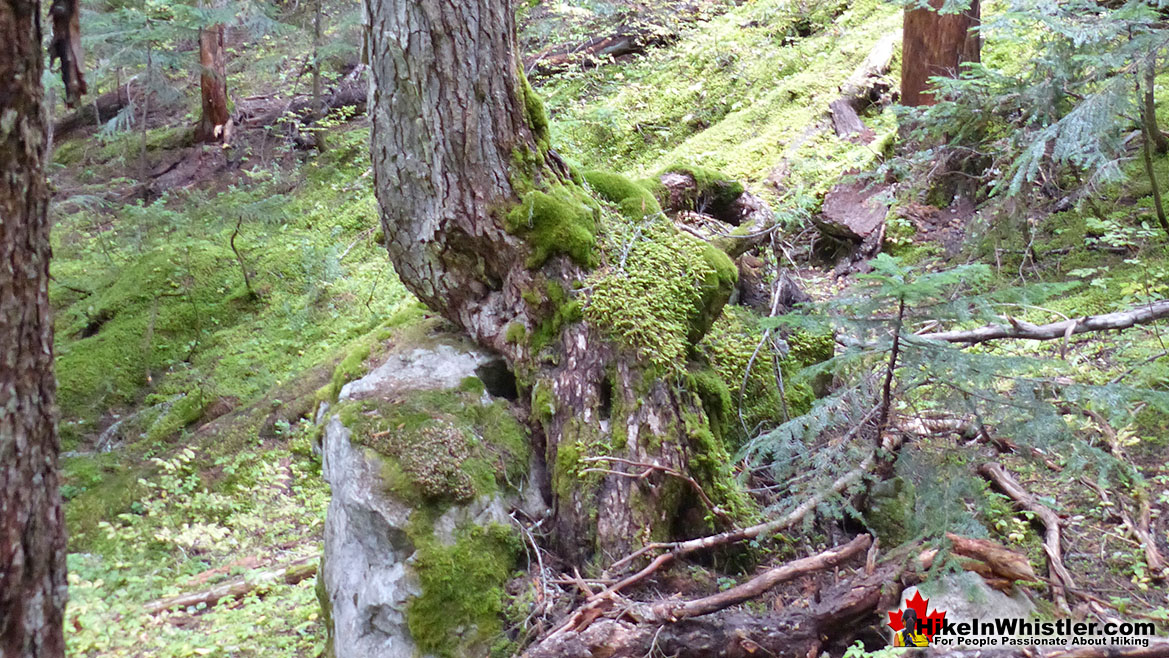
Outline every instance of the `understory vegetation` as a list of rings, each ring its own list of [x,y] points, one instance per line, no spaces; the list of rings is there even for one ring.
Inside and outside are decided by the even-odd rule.
[[[692,380],[714,429],[711,473],[734,475],[713,494],[754,523],[817,501],[791,532],[691,567],[697,591],[723,591],[750,576],[755,565],[835,546],[844,533],[873,532],[884,551],[909,542],[944,546],[929,575],[961,570],[945,533],[996,541],[1040,566],[1047,563],[1043,528],[978,470],[995,460],[1063,520],[1066,568],[1112,612],[1169,623],[1169,575],[1150,568],[1147,541],[1169,554],[1169,332],[1163,319],[1112,331],[1069,332],[1055,340],[948,341],[936,335],[994,324],[1018,328],[1135,309],[1169,298],[1169,254],[1161,193],[1169,193],[1169,155],[1148,150],[1135,83],[1152,85],[1153,126],[1169,126],[1166,34],[1151,3],[1079,23],[1061,13],[1037,28],[1035,7],[1014,0],[986,3],[982,62],[944,84],[945,101],[913,112],[884,99],[861,113],[869,138],[837,137],[827,113],[849,75],[902,23],[902,6],[880,0],[701,2],[594,0],[533,0],[518,7],[520,41],[528,57],[629,25],[656,37],[645,53],[583,60],[530,80],[547,107],[549,141],[614,220],[594,225],[592,209],[531,189],[508,217],[508,230],[550,246],[533,267],[560,253],[585,266],[600,255],[622,265],[589,278],[586,291],[548,290],[557,311],[542,328],[509,327],[508,340],[541,348],[573,321],[595,322],[669,375]],[[321,478],[319,407],[373,367],[405,329],[442,323],[405,289],[387,260],[369,157],[370,125],[361,100],[304,119],[314,61],[330,90],[341,89],[360,60],[360,2],[323,1],[324,36],[312,41],[312,3],[247,3],[186,13],[154,0],[88,3],[82,18],[94,98],[129,84],[150,90],[114,113],[53,137],[52,282],[69,565],[68,650],[73,656],[319,656],[327,643],[314,579],[275,578],[237,598],[158,612],[151,603],[319,556],[330,487]],[[423,648],[444,656],[442,617],[451,610],[479,622],[474,640],[505,656],[557,621],[542,603],[545,572],[523,537],[500,525],[422,549],[430,597],[410,626]],[[486,405],[469,424],[499,439],[494,446],[467,447],[450,420],[395,409],[368,431],[405,430],[413,441],[369,446],[398,459],[390,480],[404,497],[494,494],[497,479],[519,480],[530,450],[514,417]],[[765,301],[729,304],[717,317],[700,317],[683,301],[693,280],[721,290],[745,275],[725,253],[673,227],[655,198],[654,181],[665,171],[736,181],[774,208],[775,222],[757,250]],[[885,185],[889,216],[865,267],[833,269],[855,245],[821,234],[814,222],[825,195],[843,180]],[[234,144],[195,144],[192,136],[199,107],[197,26],[227,20]],[[427,442],[454,442],[474,470],[417,463]],[[798,305],[774,304],[780,274],[797,283],[811,301]],[[472,562],[476,593],[444,579],[445,563]],[[1045,614],[1058,611],[1050,580],[1027,583]],[[678,290],[657,291],[641,272],[677,271]],[[896,89],[899,47],[883,77]],[[341,402],[340,413],[357,414],[372,402]],[[1145,516],[1149,538],[1125,530]],[[872,469],[836,487],[863,463]]]

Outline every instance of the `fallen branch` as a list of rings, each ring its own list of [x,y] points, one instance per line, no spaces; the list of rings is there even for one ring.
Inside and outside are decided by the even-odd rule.
[[[709,614],[760,596],[778,584],[806,574],[837,566],[867,551],[872,542],[871,536],[866,534],[858,536],[848,543],[805,558],[799,559],[768,571],[744,583],[722,592],[698,599],[680,603],[668,599],[649,605],[647,610],[634,613],[642,622],[662,623]]]
[[[1128,311],[1118,312],[1072,319],[1043,325],[1036,325],[1008,316],[1008,325],[996,324],[968,330],[918,334],[918,338],[971,345],[1004,338],[1038,340],[1050,340],[1063,339],[1077,334],[1100,331],[1126,329],[1139,324],[1146,324],[1169,317],[1169,300],[1159,300]]]
[[[1058,516],[1049,508],[1041,504],[999,463],[991,462],[980,465],[977,472],[991,482],[999,489],[1024,508],[1035,514],[1045,527],[1045,536],[1043,546],[1048,562],[1053,597],[1060,609],[1066,613],[1071,613],[1067,600],[1067,591],[1076,589],[1072,577],[1062,562],[1061,537],[1061,523]]]
[[[829,642],[838,647],[842,639],[847,642],[884,604],[895,605],[885,590],[893,583],[900,583],[905,566],[903,559],[887,562],[870,575],[861,570],[826,587],[808,605],[790,606],[780,611],[760,614],[732,608],[672,621],[653,617],[644,622],[637,618],[638,611],[646,610],[636,605],[610,611],[604,617],[599,614],[590,625],[547,637],[526,651],[523,658],[594,658],[602,655],[611,658],[644,658],[648,656],[670,656],[674,658],[706,658],[710,656],[729,658],[802,658],[819,655]]]
[[[211,606],[226,598],[232,597],[236,598],[244,596],[254,591],[266,589],[270,584],[279,581],[289,584],[296,584],[316,574],[319,562],[319,556],[308,556],[273,569],[256,572],[221,584],[207,590],[157,600],[144,604],[145,613],[153,615],[175,608],[185,608],[203,604]]]

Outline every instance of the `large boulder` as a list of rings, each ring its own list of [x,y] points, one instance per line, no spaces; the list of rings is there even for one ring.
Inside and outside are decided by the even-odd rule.
[[[531,487],[528,436],[507,396],[506,367],[496,358],[453,336],[430,337],[394,347],[379,367],[343,388],[335,406],[322,416],[323,475],[333,489],[325,526],[323,569],[318,587],[329,637],[327,655],[342,658],[413,658],[417,656],[488,656],[493,646],[506,642],[501,621],[505,585],[523,551],[517,527],[509,513],[518,507],[534,518],[544,514],[542,497]]]

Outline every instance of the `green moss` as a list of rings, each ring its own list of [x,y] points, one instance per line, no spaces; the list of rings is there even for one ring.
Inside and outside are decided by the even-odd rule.
[[[485,405],[481,403],[482,381],[450,391],[414,391],[392,402],[369,400],[341,403],[336,411],[342,422],[352,431],[352,441],[374,451],[382,465],[381,477],[387,491],[400,499],[415,502],[465,502],[478,496],[488,495],[501,488],[516,485],[526,477],[530,447],[527,433],[511,412],[506,402],[497,400]]]
[[[621,344],[635,350],[661,370],[678,372],[683,368],[689,348],[698,340],[725,303],[737,279],[737,271],[727,257],[695,237],[679,232],[666,217],[657,216],[637,226],[615,222],[607,228],[605,250],[616,267],[595,273],[586,283],[593,289],[584,310],[585,320],[606,331]]]
[[[336,402],[341,391],[345,384],[358,378],[366,373],[365,361],[369,358],[372,346],[368,343],[355,346],[338,364],[334,370],[327,393],[327,401]]]
[[[583,467],[581,459],[585,451],[582,445],[574,441],[561,440],[557,447],[555,463],[552,475],[552,487],[559,497],[566,500],[570,498],[579,485],[580,471]]]
[[[557,338],[563,327],[581,320],[583,316],[580,303],[570,298],[568,294],[559,283],[549,281],[546,285],[541,307],[543,318],[532,334],[531,343],[532,350],[537,352]]]
[[[734,414],[733,398],[727,384],[713,368],[705,368],[696,370],[690,371],[690,387],[699,395],[711,429],[717,438],[725,438]]]
[[[421,594],[410,601],[406,610],[407,623],[412,637],[422,652],[443,658],[452,658],[483,653],[494,645],[503,630],[501,621],[505,596],[504,586],[523,547],[514,528],[497,524],[459,528],[453,545],[445,545],[436,537],[427,522],[433,522],[433,517],[423,520],[426,515],[419,511],[412,517],[410,534],[416,549],[413,567],[418,575]]]
[[[899,477],[877,483],[872,489],[864,518],[868,526],[884,544],[899,546],[912,538],[911,533],[915,531],[915,489],[912,482]]]
[[[617,206],[620,213],[629,219],[638,220],[644,217],[662,213],[662,207],[649,188],[625,176],[610,171],[591,170],[583,173],[584,179],[592,190],[601,198]]]
[[[761,423],[772,424],[783,418],[783,408],[771,361],[764,352],[756,357],[748,377],[747,368],[762,336],[757,316],[742,307],[733,307],[723,314],[698,346],[698,351],[728,388],[732,398],[734,422],[724,425],[728,438],[739,440],[743,438],[743,423],[750,430]],[[779,365],[784,376],[785,400],[790,417],[794,417],[807,412],[816,396],[815,391],[820,382],[802,377],[801,372],[805,367],[831,358],[835,345],[831,335],[813,336],[802,331],[786,337],[791,350]],[[741,424],[737,417],[740,412],[743,418]]]
[[[543,102],[530,85],[521,66],[517,74],[521,97],[525,110],[525,117],[536,141],[542,151],[547,151],[550,145],[550,136],[549,123]]]
[[[507,327],[505,335],[505,339],[508,343],[517,344],[523,343],[526,339],[527,335],[527,330],[523,323],[517,322],[511,322]]]
[[[690,443],[690,455],[689,466],[692,476],[698,481],[712,501],[730,516],[738,521],[750,521],[759,511],[750,498],[735,478],[732,468],[733,461],[724,441],[717,436],[710,426],[699,417],[692,414],[685,414],[684,419]]]
[[[548,422],[555,415],[555,404],[553,395],[547,383],[540,381],[533,387],[531,403],[531,407],[534,418],[541,422]]]
[[[524,195],[522,202],[506,214],[505,227],[511,233],[523,236],[532,247],[532,253],[527,262],[528,268],[536,268],[542,265],[553,255],[564,254],[583,267],[590,268],[596,265],[596,212],[576,194],[563,185],[548,186],[547,191],[535,190]]]
[[[212,401],[201,392],[197,390],[184,395],[169,404],[167,409],[147,430],[145,437],[148,441],[158,441],[165,438],[186,427],[201,418],[205,410]]]

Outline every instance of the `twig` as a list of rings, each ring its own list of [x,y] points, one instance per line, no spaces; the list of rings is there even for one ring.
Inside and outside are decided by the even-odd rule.
[[[1070,613],[1066,595],[1067,590],[1075,590],[1074,581],[1062,562],[1061,537],[1061,523],[1058,516],[1049,508],[1039,503],[1001,464],[991,462],[980,465],[977,472],[987,479],[1021,506],[1035,514],[1045,527],[1045,537],[1043,545],[1052,579],[1051,583],[1053,598],[1060,609],[1066,613]]]
[[[241,215],[237,218],[237,223],[229,241],[231,248],[235,255],[243,274],[246,289],[251,299],[259,299],[252,287],[250,276],[248,272],[246,264],[240,252],[236,246],[235,240],[239,233],[242,224],[243,216]]]
[[[653,472],[657,471],[687,482],[713,514],[728,522],[732,521],[730,515],[711,500],[698,482],[691,477],[670,467],[661,465],[641,462],[610,456],[600,456],[581,459],[587,463],[596,463],[607,462],[645,469],[642,473],[638,474],[608,469],[594,468],[587,468],[582,470],[582,474],[591,472],[611,474],[619,476],[643,479]]]

